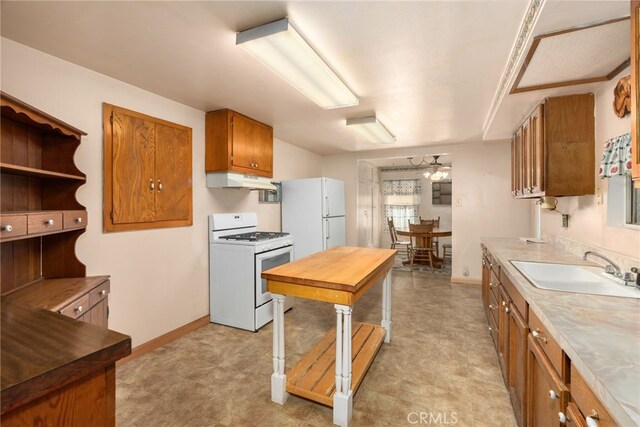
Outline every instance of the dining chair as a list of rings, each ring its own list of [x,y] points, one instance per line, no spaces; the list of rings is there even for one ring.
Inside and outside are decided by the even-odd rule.
[[[431,271],[434,271],[432,254],[434,250],[433,246],[431,242],[432,238],[428,235],[433,232],[433,226],[429,224],[409,224],[409,231],[413,233],[421,233],[421,235],[417,234],[411,236],[411,240],[412,246],[411,245],[410,267],[412,271],[415,262],[421,263],[420,262],[428,263],[431,268]]]
[[[452,259],[452,244],[446,243],[442,245],[443,249],[443,263],[445,262],[444,260],[448,259]]]
[[[419,216],[420,222],[420,224],[425,225],[432,225],[434,229],[438,229],[440,224],[440,216],[439,216],[435,219],[423,219]],[[432,240],[436,255],[439,256],[439,242],[438,237],[434,237]]]
[[[407,259],[410,259],[411,248],[412,244],[411,240],[400,240],[398,239],[394,223],[392,218],[388,218],[388,227],[390,232],[391,240],[391,249],[395,249],[398,246],[404,246],[406,250]]]

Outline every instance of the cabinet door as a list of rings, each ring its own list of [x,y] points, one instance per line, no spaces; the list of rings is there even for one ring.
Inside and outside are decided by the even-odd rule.
[[[565,410],[568,394],[568,390],[544,354],[535,340],[530,333],[527,340],[528,355],[527,368],[527,409],[527,427],[550,427],[555,426],[560,427],[559,413]]]
[[[155,166],[155,123],[114,110],[112,117],[112,192],[113,196],[111,217],[113,224],[122,224],[155,221],[155,193],[154,188]]]
[[[631,67],[631,103],[632,101],[631,112],[632,142],[632,175],[636,188],[640,188],[640,118],[638,117],[640,113],[640,25],[640,1],[636,0],[632,0],[631,3]]]
[[[566,418],[566,427],[588,427],[585,418],[584,418],[574,402],[569,402],[566,411],[564,414]]]
[[[482,296],[483,304],[487,318],[488,320],[490,315],[489,302],[490,301],[489,297],[490,287],[489,289],[491,271],[490,273],[489,261],[483,254],[482,261]]]
[[[509,318],[508,309],[510,302],[507,294],[503,287],[500,285],[498,296],[498,319],[497,317],[498,325],[498,352],[500,365],[505,383],[508,385],[509,348]]]
[[[519,128],[516,132],[514,139],[514,166],[515,168],[513,174],[514,183],[514,187],[516,192],[516,196],[524,194],[522,193],[523,186],[523,173],[522,150],[522,128]]]
[[[523,426],[526,418],[526,378],[527,356],[527,342],[528,328],[527,324],[515,305],[512,303],[509,308],[509,364],[508,381],[512,404],[519,426]]]
[[[273,128],[269,126],[256,122],[254,132],[254,162],[256,170],[264,172],[269,177],[273,177]]]
[[[176,220],[189,220],[191,215],[192,196],[191,157],[191,140],[190,129],[182,129],[158,123],[156,127],[156,207],[155,221]]]
[[[232,165],[238,167],[250,169],[254,169],[254,142],[256,130],[256,125],[254,121],[239,114],[232,114]]]
[[[532,114],[530,117],[530,137],[531,169],[531,189],[532,193],[539,193],[544,191],[544,180],[545,172],[544,167],[545,163],[544,134],[544,127],[543,112],[544,104],[540,104]]]
[[[104,103],[103,121],[104,135],[104,197],[103,225],[106,232],[192,225],[192,141],[191,128]]]
[[[513,197],[517,196],[518,192],[518,181],[516,175],[518,168],[517,162],[516,161],[517,157],[516,138],[516,134],[513,134],[511,141],[511,193]]]
[[[531,130],[530,121],[528,118],[522,125],[521,143],[522,151],[521,157],[522,161],[522,193],[526,195],[531,194],[532,184],[532,174],[533,168],[531,150],[532,145],[531,142]]]

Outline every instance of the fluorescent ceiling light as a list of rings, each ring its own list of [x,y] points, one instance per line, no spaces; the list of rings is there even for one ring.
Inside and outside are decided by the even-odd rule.
[[[347,120],[346,125],[350,126],[364,137],[374,143],[379,144],[391,144],[396,142],[395,138],[375,116],[352,119]]]
[[[323,109],[339,108],[358,105],[359,100],[293,27],[286,17],[280,20],[244,31],[237,33],[236,43]]]

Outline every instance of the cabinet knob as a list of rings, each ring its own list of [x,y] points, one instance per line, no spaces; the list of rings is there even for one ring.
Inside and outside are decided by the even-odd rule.
[[[81,305],[77,307],[76,310],[78,312],[82,312],[83,310],[83,305],[82,307]]]
[[[106,295],[106,290],[102,289],[104,290],[101,290],[99,294],[101,295],[99,296],[103,296]]]
[[[54,221],[53,219],[49,219],[44,222],[44,224],[47,226],[52,226],[54,225]]]
[[[493,329],[492,327],[488,327],[488,329],[490,332],[494,330]]]
[[[546,344],[547,343],[547,339],[541,336],[538,330],[534,331],[532,331],[532,336],[537,340],[541,341]]]
[[[159,178],[158,180],[158,191],[162,191],[163,189],[163,184]]]
[[[2,231],[4,231],[11,232],[13,229],[12,225],[8,224],[3,226],[2,227]]]
[[[509,313],[510,311],[509,307],[505,307],[504,309],[506,313]]]
[[[599,417],[598,413],[594,410],[592,410],[591,415],[587,416],[585,420],[588,427],[598,427],[599,425],[598,421]]]
[[[495,310],[497,307],[491,304],[489,304],[489,307],[491,310]]]
[[[553,390],[549,390],[549,398],[552,400],[556,400],[558,397],[557,393]]]
[[[83,221],[81,217],[79,217],[75,219],[75,222],[79,224],[81,224]]]
[[[569,420],[563,412],[560,412],[558,413],[559,421],[561,424],[566,424],[567,420],[568,422]]]
[[[149,180],[150,190],[154,190],[155,186],[153,179],[151,179]]]

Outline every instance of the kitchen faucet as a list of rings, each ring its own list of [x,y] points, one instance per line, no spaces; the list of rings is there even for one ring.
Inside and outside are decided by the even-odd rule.
[[[605,267],[605,273],[611,274],[618,278],[620,278],[623,276],[620,267],[611,260],[605,256],[593,251],[586,251],[583,256],[583,260],[586,260],[588,255],[592,255],[600,258],[609,263]]]

